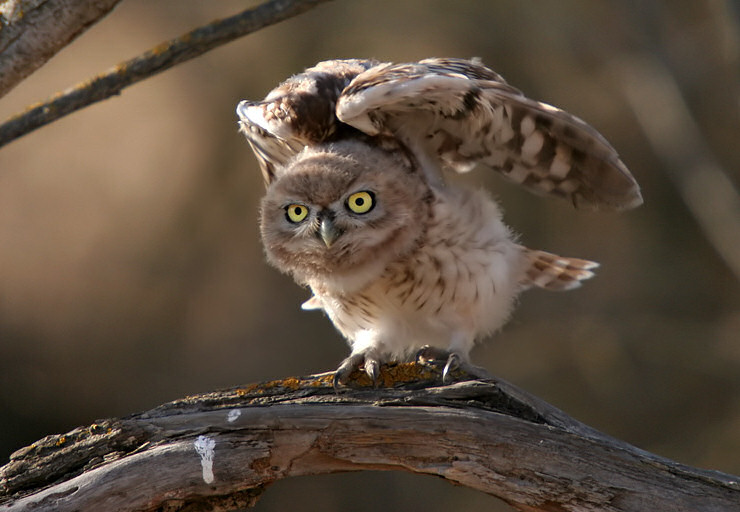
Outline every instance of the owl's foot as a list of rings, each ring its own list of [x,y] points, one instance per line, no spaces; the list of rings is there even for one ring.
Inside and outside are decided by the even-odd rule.
[[[469,375],[479,379],[491,378],[484,369],[472,365],[466,362],[457,352],[451,351],[427,345],[417,351],[415,359],[417,363],[424,364],[431,361],[437,361],[445,363],[442,373],[442,380],[444,384],[449,384],[453,382],[453,374],[457,369]]]
[[[461,360],[460,356],[456,353],[428,345],[426,345],[419,350],[416,355],[416,361],[421,364],[431,361],[444,361],[445,365],[442,374],[442,379],[443,383],[448,384],[452,382],[451,372],[460,368]]]
[[[364,367],[365,372],[373,382],[376,388],[378,386],[380,375],[380,363],[378,358],[372,356],[367,353],[355,353],[344,359],[336,371],[333,380],[333,385],[335,389],[340,385],[345,385],[348,381],[350,376],[354,371]]]

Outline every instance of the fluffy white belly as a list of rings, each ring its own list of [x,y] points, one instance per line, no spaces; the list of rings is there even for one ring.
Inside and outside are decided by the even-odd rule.
[[[312,287],[317,300],[337,328],[348,340],[354,353],[373,351],[381,357],[402,358],[425,345],[430,345],[456,352],[463,357],[467,357],[476,339],[500,328],[508,318],[520,286],[526,259],[520,246],[516,244],[508,228],[502,223],[499,208],[485,192],[456,188],[444,188],[435,199],[427,230],[414,250],[389,264],[380,274],[359,291],[346,293],[321,286]]]

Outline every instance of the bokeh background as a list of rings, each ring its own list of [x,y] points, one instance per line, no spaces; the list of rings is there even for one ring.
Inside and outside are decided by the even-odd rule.
[[[15,450],[47,434],[63,432],[96,419],[139,412],[184,395],[263,380],[330,370],[347,354],[347,346],[320,313],[299,311],[308,294],[265,264],[257,231],[257,209],[263,188],[254,157],[236,127],[234,107],[241,98],[259,99],[284,78],[326,58],[364,57],[403,62],[431,56],[479,57],[529,96],[557,105],[589,121],[611,141],[643,187],[645,206],[624,214],[575,212],[568,204],[536,198],[484,172],[471,173],[469,181],[490,188],[503,204],[507,220],[529,246],[602,262],[597,278],[567,295],[529,291],[504,331],[474,350],[473,361],[597,428],[640,447],[687,464],[740,474],[740,289],[733,231],[740,219],[732,207],[740,177],[740,40],[738,3],[718,0],[502,0],[491,2],[336,0],[294,19],[256,33],[125,90],[122,95],[78,112],[0,149],[0,465]],[[0,118],[214,18],[230,15],[246,7],[244,1],[128,0],[0,101]],[[431,478],[394,473],[363,473],[300,478],[275,483],[256,510],[435,510],[511,510],[496,499]]]

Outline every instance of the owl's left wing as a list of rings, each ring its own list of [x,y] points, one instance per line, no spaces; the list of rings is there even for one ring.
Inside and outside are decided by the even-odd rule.
[[[266,184],[273,182],[277,170],[308,145],[331,141],[346,136],[348,130],[357,130],[337,121],[335,114],[336,101],[342,91],[356,76],[378,63],[371,60],[349,59],[325,61],[290,78],[271,91],[263,101],[240,101],[236,110],[241,131],[245,134],[259,162]]]
[[[479,163],[491,168],[533,192],[566,198],[579,208],[602,209],[628,209],[643,203],[638,185],[613,148],[596,130],[578,118],[560,109],[530,99],[508,84],[498,75],[478,62],[459,59],[426,59],[417,63],[376,65],[355,77],[343,91],[337,102],[336,111],[338,119],[371,135],[389,135],[399,138],[422,160],[422,166],[434,168],[437,160],[460,172],[469,170]]]

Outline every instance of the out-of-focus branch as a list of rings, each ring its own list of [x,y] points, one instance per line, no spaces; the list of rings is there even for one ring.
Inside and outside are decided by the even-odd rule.
[[[9,119],[0,126],[0,146],[83,107],[117,94],[125,87],[204,53],[218,46],[250,33],[300,14],[327,0],[272,0],[234,16],[215,21],[155,47],[137,57],[119,64],[108,71],[79,84]]]
[[[6,0],[0,3],[0,97],[2,97],[25,78],[39,68],[55,54],[112,10],[120,0]]]
[[[711,152],[700,130],[684,100],[678,85],[668,69],[655,57],[641,56],[623,60],[615,68],[613,74],[655,153],[669,171],[668,175],[676,185],[687,206],[709,241],[740,281],[740,195],[725,171]]]
[[[432,366],[409,363],[381,368],[382,387],[374,389],[368,376],[357,372],[351,388],[332,389],[332,374],[286,379],[190,397],[127,418],[101,421],[62,435],[49,436],[15,453],[8,465],[0,469],[0,512],[51,510],[58,512],[85,510],[150,511],[157,510],[234,510],[253,505],[270,482],[293,476],[362,470],[399,470],[439,476],[451,482],[495,495],[522,511],[736,512],[740,497],[738,477],[684,466],[638,449],[580,423],[541,400],[494,377],[440,386],[443,364]],[[454,371],[455,378],[467,378],[461,370]]]

